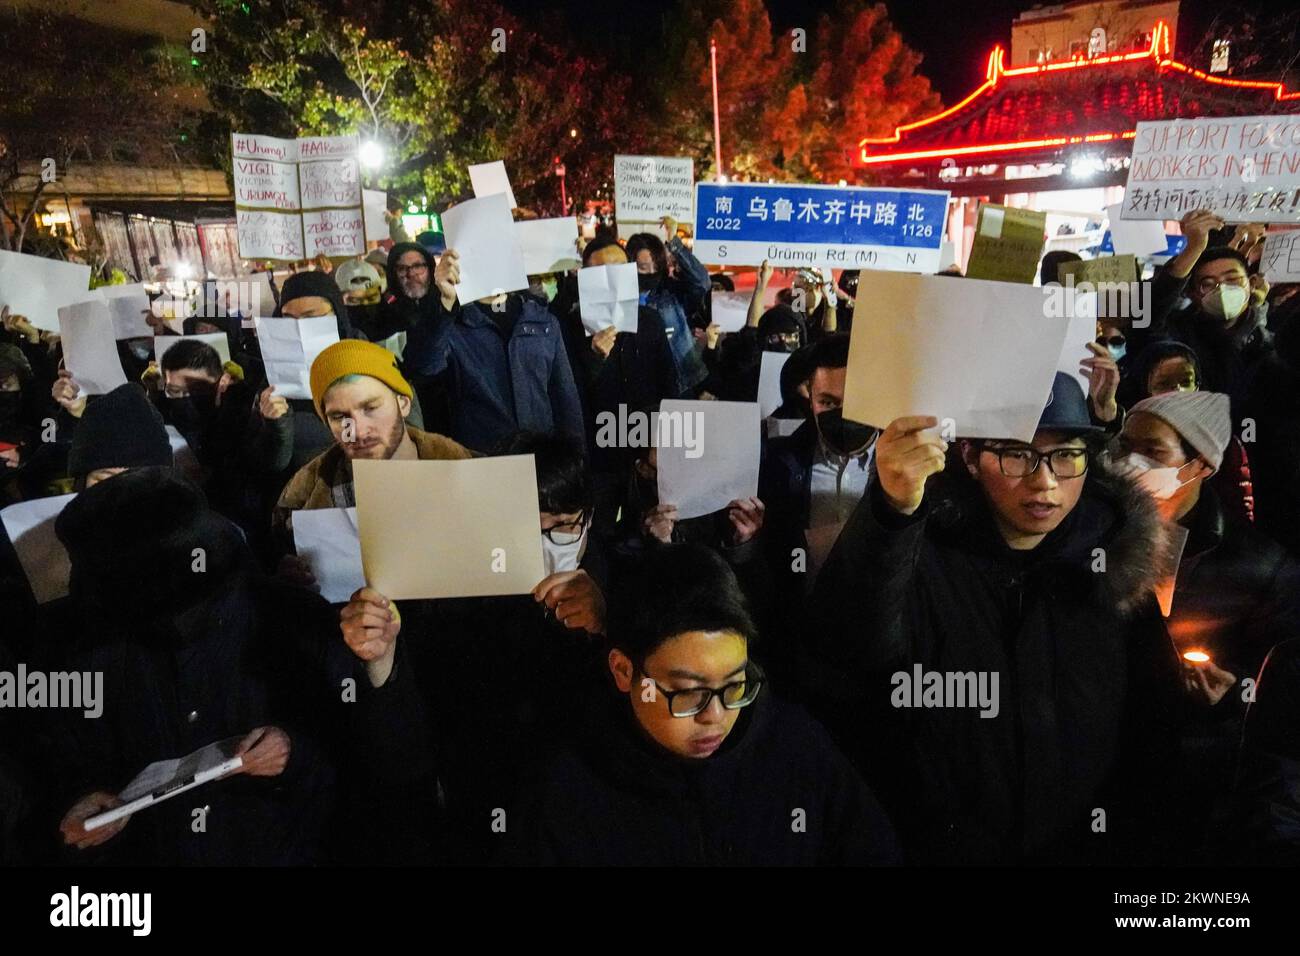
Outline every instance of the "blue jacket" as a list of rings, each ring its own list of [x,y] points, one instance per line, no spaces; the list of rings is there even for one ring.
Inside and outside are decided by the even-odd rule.
[[[415,375],[442,378],[449,407],[449,435],[470,449],[486,452],[520,429],[559,434],[583,441],[582,410],[559,325],[547,309],[531,296],[512,294],[507,298],[507,310],[515,319],[508,341],[489,309],[477,303],[457,305],[448,314],[439,303],[435,321],[419,323],[410,329],[403,357],[405,366]]]
[[[676,279],[667,279],[656,289],[648,293],[644,304],[656,310],[663,321],[673,356],[680,385],[684,392],[698,385],[708,376],[708,371],[695,351],[693,336],[687,320],[689,314],[697,310],[710,292],[711,284],[707,269],[682,243],[679,237],[674,236],[666,245],[675,258],[678,266],[678,273]]]

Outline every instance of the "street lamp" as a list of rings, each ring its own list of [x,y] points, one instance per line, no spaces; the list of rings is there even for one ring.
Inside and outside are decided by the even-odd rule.
[[[566,166],[556,157],[554,161],[554,174],[559,178],[561,190],[562,206],[562,211],[566,213],[568,209],[566,183]]]
[[[383,146],[375,140],[367,140],[360,144],[358,156],[360,164],[368,170],[376,170],[384,164],[386,156]]]

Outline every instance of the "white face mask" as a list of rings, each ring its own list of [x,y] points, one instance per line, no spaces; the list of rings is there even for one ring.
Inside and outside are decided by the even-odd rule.
[[[1227,321],[1235,320],[1245,311],[1250,297],[1250,291],[1243,287],[1224,283],[1220,285],[1212,292],[1203,297],[1201,301],[1201,308],[1209,314]]]
[[[1182,481],[1179,476],[1182,467],[1169,467],[1137,453],[1133,453],[1113,461],[1114,470],[1124,476],[1133,478],[1140,487],[1157,500],[1169,500],[1185,485],[1191,483]]]
[[[542,534],[542,542],[545,577],[556,573],[578,570],[580,562],[585,553],[587,542],[587,528],[578,534],[568,534],[552,533],[561,543],[554,542],[546,535]]]

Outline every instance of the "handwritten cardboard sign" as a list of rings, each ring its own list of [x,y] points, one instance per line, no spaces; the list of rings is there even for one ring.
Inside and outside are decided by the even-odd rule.
[[[1037,211],[991,204],[981,204],[973,243],[966,271],[967,278],[1033,284],[1045,241],[1046,213]]]

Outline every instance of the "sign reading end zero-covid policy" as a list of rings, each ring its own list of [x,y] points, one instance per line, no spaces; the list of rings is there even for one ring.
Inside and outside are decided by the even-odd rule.
[[[697,183],[694,254],[706,264],[759,266],[766,259],[775,267],[861,268],[932,273],[938,271],[949,193],[940,191],[839,187],[799,184]]]

